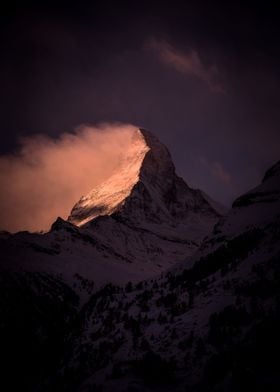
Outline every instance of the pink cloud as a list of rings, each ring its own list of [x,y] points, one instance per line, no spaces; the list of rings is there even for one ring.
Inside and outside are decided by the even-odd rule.
[[[39,135],[22,140],[19,151],[12,155],[0,155],[0,230],[16,231],[23,230],[35,231],[48,230],[53,221],[59,216],[67,218],[74,203],[78,201],[82,195],[86,194],[95,186],[109,177],[118,165],[121,154],[129,145],[134,127],[129,125],[104,125],[96,127],[84,126],[72,133],[65,133],[56,140],[45,136]]]
[[[186,52],[180,51],[173,46],[169,43],[165,41],[159,41],[154,39],[150,41],[150,46],[153,50],[157,52],[161,61],[168,66],[183,74],[187,74],[195,77],[201,80],[206,83],[212,92],[219,93],[225,93],[225,90],[220,80],[220,73],[215,65],[207,66],[204,65],[198,52],[191,48]]]

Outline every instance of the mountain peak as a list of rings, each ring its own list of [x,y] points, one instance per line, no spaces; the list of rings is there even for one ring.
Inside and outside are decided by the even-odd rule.
[[[84,225],[85,224],[98,216],[105,215],[110,215],[122,206],[125,200],[130,194],[135,184],[139,181],[141,168],[145,157],[151,147],[149,145],[155,145],[155,138],[147,131],[136,129],[131,136],[130,148],[124,152],[120,158],[119,164],[114,173],[108,179],[91,190],[86,196],[82,196],[80,200],[74,206],[68,219],[72,223],[78,226]]]
[[[171,156],[167,148],[149,131],[142,129],[137,129],[132,133],[130,146],[122,155],[118,166],[110,178],[90,191],[88,195],[82,197],[72,210],[68,220],[72,223],[85,229],[90,229],[102,242],[107,241],[108,234],[111,230],[113,236],[124,236],[124,242],[128,241],[128,231],[139,236],[139,241],[143,242],[143,233],[156,236],[157,240],[163,244],[161,249],[151,250],[152,256],[161,259],[167,248],[170,257],[170,243],[173,242],[174,249],[183,248],[180,252],[180,257],[197,247],[204,237],[222,215],[220,209],[215,207],[215,203],[202,191],[190,188],[183,179],[177,176]],[[155,248],[155,239],[150,244]]]
[[[72,223],[78,226],[82,226],[100,216],[109,216],[120,211],[123,217],[134,222],[145,219],[154,223],[163,220],[184,220],[191,211],[206,209],[208,214],[217,218],[220,214],[201,191],[190,189],[182,179],[176,175],[171,156],[166,146],[161,143],[154,134],[144,129],[137,129],[132,133],[130,147],[122,155],[118,166],[110,178],[97,186],[75,204],[68,219]]]
[[[166,181],[175,174],[175,168],[169,151],[166,146],[159,141],[156,136],[151,133],[151,132],[144,129],[139,130],[143,138],[145,143],[149,149],[146,154],[143,160],[140,172],[140,179],[144,181],[147,176],[149,181],[158,179],[162,176],[165,176]]]
[[[158,274],[196,252],[203,240],[211,231],[221,216],[220,208],[202,191],[190,188],[177,174],[168,149],[151,132],[141,129],[135,129],[129,135],[129,147],[124,150],[113,174],[105,181],[94,188],[77,202],[72,210],[67,222],[60,218],[53,224],[50,232],[35,239],[35,244],[30,244],[31,249],[37,252],[45,259],[46,255],[59,254],[58,266],[55,262],[51,267],[57,270],[66,268],[63,263],[67,263],[69,273],[74,270],[84,276],[93,276],[101,282],[107,281],[109,269],[110,279],[117,282],[147,278]],[[23,243],[30,239],[23,238]],[[37,261],[37,257],[30,258]]]
[[[75,225],[81,226],[101,215],[110,215],[122,207],[125,201],[131,194],[136,184],[140,182],[147,184],[153,183],[163,187],[170,186],[170,180],[174,177],[175,169],[169,151],[152,133],[144,129],[138,129],[133,132],[129,149],[123,152],[118,165],[111,177],[90,191],[87,195],[82,197],[76,204],[72,210],[68,220]]]

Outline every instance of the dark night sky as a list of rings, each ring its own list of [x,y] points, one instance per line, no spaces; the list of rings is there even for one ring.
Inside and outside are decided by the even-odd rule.
[[[56,137],[65,131],[70,132],[80,124],[116,121],[135,124],[153,131],[169,147],[178,171],[190,185],[202,188],[215,198],[228,204],[238,195],[258,183],[266,168],[280,158],[279,107],[280,58],[279,41],[280,36],[279,11],[268,1],[259,4],[246,2],[246,6],[235,2],[163,1],[159,3],[103,1],[97,2],[80,2],[63,4],[58,2],[15,3],[1,12],[1,55],[0,72],[1,154],[13,151],[19,137],[39,133]]]

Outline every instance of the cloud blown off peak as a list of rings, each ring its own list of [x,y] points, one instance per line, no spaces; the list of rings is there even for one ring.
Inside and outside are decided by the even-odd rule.
[[[122,125],[118,124],[112,125],[107,124],[93,127],[89,126],[82,126],[73,133],[65,133],[56,140],[45,136],[39,135],[21,140],[19,149],[16,153],[0,156],[0,186],[1,190],[0,197],[0,229],[15,232],[21,230],[37,231],[42,230],[47,230],[58,215],[66,219],[75,202],[94,187],[109,177],[118,164],[121,153],[128,147],[134,127],[130,125]]]

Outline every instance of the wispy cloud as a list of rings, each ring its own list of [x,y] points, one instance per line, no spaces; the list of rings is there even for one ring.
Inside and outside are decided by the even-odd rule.
[[[160,60],[165,64],[171,67],[177,71],[183,74],[187,74],[195,77],[206,83],[212,92],[219,93],[225,93],[225,91],[218,68],[217,69],[216,65],[207,66],[203,63],[199,54],[197,51],[191,48],[187,52],[183,52],[179,50],[166,41],[153,39],[149,42],[149,47],[156,51],[159,56]]]
[[[227,186],[232,185],[232,178],[231,174],[227,171],[221,163],[217,161],[211,162],[206,159],[207,158],[201,157],[200,156],[199,160],[202,165],[206,167],[213,177],[214,177],[221,183]]]
[[[46,136],[38,135],[22,140],[19,151],[13,155],[0,155],[0,228],[11,231],[26,230],[34,231],[48,229],[58,215],[67,218],[73,205],[80,197],[88,192],[95,186],[108,178],[118,165],[121,154],[128,148],[135,127],[122,124],[106,124],[96,127],[84,126],[72,133],[66,133],[55,139]]]

